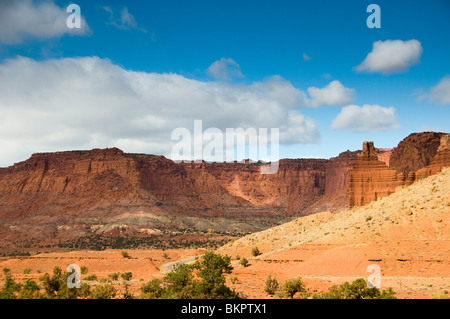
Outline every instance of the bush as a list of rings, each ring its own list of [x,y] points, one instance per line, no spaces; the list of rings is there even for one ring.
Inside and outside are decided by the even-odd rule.
[[[91,292],[88,298],[91,299],[113,299],[116,295],[118,290],[111,285],[107,284],[108,285],[100,285],[95,287]]]
[[[31,268],[27,268],[23,269],[23,274],[30,274],[32,270]]]
[[[142,286],[141,291],[140,298],[165,298],[188,299],[222,299],[239,298],[238,294],[225,285],[226,281],[224,274],[231,273],[232,269],[229,256],[222,256],[211,251],[204,253],[202,258],[197,260],[193,265],[183,264],[177,267],[163,278],[162,282],[155,279]]]
[[[0,292],[0,299],[16,299],[16,295],[15,293],[19,291],[21,287],[19,283],[18,285],[13,279],[10,273],[10,269],[6,268],[3,268],[4,282],[3,288]]]
[[[351,283],[346,282],[339,286],[335,285],[331,287],[327,293],[319,294],[314,295],[313,298],[318,299],[395,299],[395,292],[390,288],[385,290],[381,290],[375,287],[373,288],[369,288],[365,279],[359,278]]]
[[[284,283],[282,288],[284,292],[288,298],[293,298],[296,293],[300,293],[300,297],[303,298],[307,296],[307,292],[304,284],[301,280],[301,278],[292,278],[294,279],[289,279]]]
[[[88,272],[88,268],[86,266],[82,266],[80,269],[81,274],[87,274]]]
[[[57,267],[54,267],[52,277],[47,273],[40,278],[44,291],[43,298],[50,299],[69,299],[86,298],[89,296],[90,290],[89,286],[86,283],[82,284],[80,289],[70,289],[67,285],[67,280],[71,273],[66,272],[62,272],[61,268]]]
[[[88,276],[83,280],[90,281],[97,281],[98,279],[97,275],[93,274],[93,275]]]
[[[28,279],[22,286],[21,290],[19,291],[17,295],[17,299],[38,299],[42,298],[42,294],[38,291],[40,291],[40,287],[39,286],[34,280]]]
[[[124,258],[130,258],[130,256],[128,252],[126,251],[122,251],[121,254]]]
[[[124,273],[123,273],[120,275],[123,280],[127,281],[131,280],[133,275],[132,274],[131,272],[126,272]]]
[[[264,291],[268,293],[270,295],[274,295],[276,292],[279,286],[279,284],[276,278],[272,278],[269,274],[266,280],[266,285]]]
[[[141,287],[141,293],[139,297],[139,298],[144,299],[157,299],[162,297],[163,296],[164,290],[161,286],[162,281],[158,279],[153,279]]]
[[[251,255],[252,253],[252,256],[256,257],[260,255],[261,255],[261,253],[258,248],[259,247],[254,247],[252,250]]]
[[[117,273],[113,273],[108,275],[109,278],[113,281],[117,281],[119,278],[120,274],[118,271]]]
[[[247,267],[249,264],[248,265],[248,260],[244,257],[240,259],[240,263],[243,267]]]

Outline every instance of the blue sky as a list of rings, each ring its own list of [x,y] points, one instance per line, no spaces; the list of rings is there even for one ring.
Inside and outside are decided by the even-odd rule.
[[[22,6],[8,0],[0,5],[0,80],[1,145],[0,167],[26,158],[34,152],[119,146],[125,151],[168,155],[171,148],[170,132],[177,127],[189,127],[195,119],[202,119],[205,127],[279,127],[281,135],[280,157],[332,157],[343,151],[360,149],[363,141],[372,139],[377,147],[392,147],[411,133],[426,130],[449,131],[450,93],[450,2],[445,0],[421,1],[220,1],[74,1],[81,9],[83,24],[80,30],[69,29],[63,24],[70,13],[65,12],[68,1],[22,1]],[[381,28],[368,28],[366,7],[372,3],[378,4],[381,10]]]

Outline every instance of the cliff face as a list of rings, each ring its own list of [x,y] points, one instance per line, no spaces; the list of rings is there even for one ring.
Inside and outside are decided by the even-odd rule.
[[[116,234],[115,229],[126,230],[130,235],[164,229],[174,231],[181,229],[202,230],[213,228],[220,230],[253,231],[285,221],[288,217],[302,215],[324,210],[329,204],[340,209],[348,206],[347,200],[336,200],[326,194],[343,193],[339,188],[346,183],[345,177],[338,175],[340,167],[334,167],[329,160],[317,159],[280,160],[279,170],[274,174],[260,174],[260,164],[226,163],[175,163],[162,156],[127,154],[116,148],[99,150],[35,154],[28,160],[0,170],[0,232],[0,240],[31,238],[36,241],[51,238],[59,240],[92,234]],[[348,164],[345,159],[342,165],[348,169]],[[314,209],[307,210],[314,204]]]
[[[349,206],[362,205],[385,196],[395,191],[396,187],[435,173],[450,165],[449,134],[439,134],[439,145],[426,148],[427,156],[409,157],[427,140],[434,145],[435,135],[426,133],[422,138],[420,134],[410,136],[393,151],[389,149],[375,149],[373,143],[365,142],[362,151],[347,151],[332,159],[281,159],[276,174],[260,174],[261,163],[176,163],[162,156],[123,153],[120,149],[95,149],[91,151],[78,151],[35,154],[28,160],[0,170],[0,245],[24,238],[38,242],[45,239],[59,240],[90,235],[116,234],[118,229],[132,236],[143,233],[151,233],[157,230],[177,231],[184,229],[204,231],[213,228],[222,231],[255,231],[283,222],[289,218],[324,211],[337,212]],[[393,166],[403,168],[398,171]]]
[[[349,197],[349,206],[361,206],[388,195],[394,192],[396,188],[404,183],[404,174],[388,168],[384,162],[378,160],[378,156],[373,144],[373,142],[364,142],[362,152],[354,163],[350,174]]]
[[[364,142],[363,147],[363,151],[354,163],[350,172],[349,197],[349,206],[360,206],[388,195],[394,192],[398,186],[407,185],[421,178],[430,176],[439,172],[445,167],[450,166],[450,134],[428,132],[412,134],[399,143],[399,146],[393,150],[389,158],[385,157],[386,152],[382,152],[383,161],[380,161],[380,152],[376,152],[373,146],[373,142]],[[389,162],[389,167],[385,164]]]
[[[428,166],[435,155],[440,144],[440,140],[442,136],[446,135],[445,133],[426,132],[422,133],[415,133],[410,135],[400,142],[396,148],[395,147],[390,158],[390,162],[388,165],[390,168],[403,173],[407,176],[410,172],[414,172],[426,166]]]

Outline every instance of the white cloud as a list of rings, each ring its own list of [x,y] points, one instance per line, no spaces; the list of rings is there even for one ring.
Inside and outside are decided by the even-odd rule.
[[[225,128],[280,128],[280,143],[316,143],[319,139],[319,133],[313,120],[304,116],[296,110],[300,105],[302,92],[280,77],[274,77],[247,85],[221,82],[204,82],[186,78],[177,74],[167,74],[136,72],[115,65],[108,60],[95,57],[67,58],[39,61],[23,57],[3,61],[0,65],[0,147],[0,166],[5,166],[26,158],[33,152],[99,148],[117,146],[125,151],[169,155],[175,141],[171,141],[171,131],[182,126],[192,131],[194,119],[203,119],[203,130],[213,126],[225,132]]]
[[[450,76],[445,76],[436,86],[432,87],[429,93],[424,94],[419,97],[419,100],[422,100],[426,98],[430,100],[432,103],[444,105],[449,105],[450,103]]]
[[[133,29],[138,30],[143,32],[147,32],[148,31],[144,28],[138,27],[137,23],[133,15],[129,12],[127,7],[123,7],[120,14],[120,18],[116,18],[114,12],[112,8],[108,6],[104,6],[103,9],[110,14],[109,19],[110,20],[106,23],[112,25],[122,30],[131,30]]]
[[[395,107],[384,107],[377,105],[363,105],[362,107],[355,105],[349,105],[342,108],[341,112],[337,116],[332,122],[330,126],[331,129],[340,130],[349,130],[358,132],[381,131],[390,130],[399,128],[399,126],[396,122]]]
[[[310,57],[305,53],[302,54],[303,61],[307,61],[311,60],[311,57]]]
[[[233,59],[229,58],[222,58],[214,62],[207,68],[207,73],[211,75],[214,79],[224,81],[229,81],[236,78],[242,78],[244,77],[242,73],[239,65]]]
[[[353,89],[344,87],[340,81],[336,80],[331,82],[324,88],[310,87],[306,90],[311,98],[304,101],[304,106],[311,107],[325,106],[336,105],[345,105],[350,103],[354,101],[355,97],[355,90]]]
[[[355,68],[356,71],[363,72],[389,74],[399,72],[407,71],[411,66],[420,62],[420,57],[423,51],[421,43],[414,39],[409,41],[395,40],[377,41],[373,43],[373,47],[371,52],[367,56],[363,62]]]
[[[59,7],[50,1],[39,2],[35,2],[31,0],[8,0],[4,1],[0,1],[0,42],[11,45],[20,43],[29,38],[47,39],[61,36],[65,34],[76,35],[80,35],[87,34],[91,32],[83,16],[82,15],[81,28],[68,28],[66,22],[70,14],[66,12],[66,8]]]

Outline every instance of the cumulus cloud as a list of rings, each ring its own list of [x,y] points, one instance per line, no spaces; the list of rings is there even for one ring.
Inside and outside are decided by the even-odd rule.
[[[355,90],[353,89],[344,87],[340,81],[336,80],[331,82],[326,86],[324,88],[310,87],[306,90],[311,98],[304,101],[304,105],[308,107],[328,106],[333,105],[345,105],[350,103],[354,101],[355,97]]]
[[[117,27],[118,29],[125,30],[131,30],[133,29],[138,30],[143,32],[147,32],[148,31],[144,28],[138,27],[138,25],[133,15],[129,12],[127,7],[123,7],[120,13],[120,18],[116,18],[114,12],[112,8],[108,6],[104,6],[103,9],[107,12],[109,13],[109,21],[106,23]]]
[[[65,34],[76,35],[80,35],[87,34],[91,32],[83,16],[81,18],[81,28],[68,28],[66,22],[70,14],[66,12],[66,7],[60,7],[49,1],[39,2],[35,2],[31,0],[4,0],[0,2],[0,42],[10,45],[22,43],[26,39],[30,38],[47,39],[61,36]]]
[[[413,39],[408,41],[396,40],[377,41],[373,43],[373,47],[371,52],[367,56],[363,62],[354,69],[358,72],[379,73],[388,74],[406,71],[412,66],[420,62],[420,58],[423,51],[421,44],[418,40]]]
[[[419,98],[419,100],[427,99],[433,103],[437,104],[446,105],[450,105],[450,76],[447,75],[435,86],[431,88],[430,92],[422,95]]]
[[[330,126],[331,129],[340,130],[349,130],[358,132],[381,131],[390,130],[399,128],[399,126],[396,122],[395,107],[384,107],[377,105],[364,105],[361,107],[357,105],[349,105],[342,108],[341,112],[337,116],[332,122]]]
[[[242,78],[244,77],[241,71],[240,65],[233,60],[234,59],[228,58],[222,58],[214,62],[207,68],[207,73],[217,80],[224,81],[229,81],[236,78]]]
[[[222,82],[206,82],[189,79],[177,74],[165,74],[130,71],[114,64],[109,60],[96,57],[65,58],[37,61],[23,56],[3,61],[0,65],[0,147],[0,166],[5,166],[26,158],[33,152],[99,148],[118,146],[126,152],[137,152],[170,155],[171,149],[176,142],[171,140],[171,131],[182,126],[192,131],[194,120],[203,120],[203,129],[214,127],[224,132],[228,128],[280,128],[280,143],[318,143],[319,133],[313,120],[306,117],[298,111],[301,101],[301,91],[293,87],[291,83],[277,76],[247,85]]]

